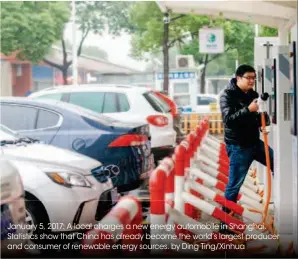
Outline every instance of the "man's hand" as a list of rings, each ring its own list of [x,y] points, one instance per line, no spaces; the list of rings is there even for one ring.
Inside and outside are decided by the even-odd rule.
[[[260,128],[260,131],[264,134],[268,135],[270,132],[266,127],[264,129]]]
[[[249,111],[252,112],[257,112],[259,108],[258,104],[257,103],[257,99],[256,99],[251,102],[251,103],[248,107]]]

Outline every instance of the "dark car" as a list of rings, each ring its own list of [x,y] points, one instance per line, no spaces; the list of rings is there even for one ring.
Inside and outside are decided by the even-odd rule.
[[[33,100],[25,98],[0,98],[1,112],[1,123],[24,136],[33,138],[58,147],[69,149],[96,159],[103,164],[105,170],[94,171],[94,176],[99,178],[106,176],[110,176],[114,184],[120,193],[138,188],[148,177],[154,166],[153,156],[151,152],[149,129],[148,125],[137,125],[130,123],[124,123],[93,112],[89,110],[70,104],[63,102],[51,100]]]

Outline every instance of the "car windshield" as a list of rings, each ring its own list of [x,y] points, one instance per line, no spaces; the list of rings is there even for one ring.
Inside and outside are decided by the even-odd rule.
[[[214,97],[208,96],[198,96],[197,99],[197,105],[208,105],[212,103],[216,103],[217,101],[218,100]]]
[[[11,141],[16,141],[21,137],[18,134],[10,130],[6,127],[2,125],[0,125],[0,141],[6,140]]]

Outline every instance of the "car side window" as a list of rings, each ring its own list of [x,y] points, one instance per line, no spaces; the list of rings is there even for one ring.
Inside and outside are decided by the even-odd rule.
[[[60,118],[58,114],[49,111],[43,110],[39,110],[37,122],[36,129],[43,129],[57,126],[57,125],[59,121],[59,117]]]
[[[48,94],[35,97],[33,98],[36,99],[48,99],[60,101],[62,99],[62,95],[64,94],[60,93],[55,93],[53,94]]]
[[[216,99],[211,97],[206,97],[200,96],[198,97],[197,98],[197,105],[208,105],[212,103],[216,103]]]
[[[103,109],[103,113],[114,113],[118,112],[117,106],[116,93],[106,93],[105,96],[104,106]]]
[[[125,112],[129,111],[130,107],[128,100],[126,95],[121,93],[122,94],[118,93],[117,96],[118,96],[119,106],[119,112]]]
[[[7,127],[15,131],[24,130],[32,130],[35,128],[35,124],[37,116],[37,109],[33,107],[17,105],[1,104],[1,123]]]
[[[103,105],[104,101],[104,97],[105,93],[103,92],[73,92],[72,94],[71,92],[69,99],[69,103],[71,103],[87,109],[91,110],[95,112],[102,113]]]

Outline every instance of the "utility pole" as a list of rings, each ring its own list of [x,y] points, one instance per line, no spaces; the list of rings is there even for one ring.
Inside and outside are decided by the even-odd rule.
[[[169,48],[168,44],[169,34],[169,28],[170,18],[168,13],[165,13],[163,21],[164,21],[164,28],[163,47],[163,56],[164,64],[163,69],[164,75],[163,80],[163,90],[168,96],[169,84]]]
[[[170,19],[170,17],[168,12],[167,11],[164,15],[163,20],[164,24],[164,28],[163,47],[163,57],[164,62],[163,66],[164,76],[163,86],[163,90],[168,96],[169,84],[169,48],[172,46],[169,46],[169,29],[170,23],[180,18],[186,16],[183,14]]]
[[[73,85],[77,85],[78,84],[78,80],[77,59],[77,53],[76,34],[76,11],[75,0],[72,0],[72,62],[73,78],[72,83]]]
[[[239,61],[237,56],[237,59],[235,61],[235,67],[236,67],[235,71],[236,71],[239,65]]]

